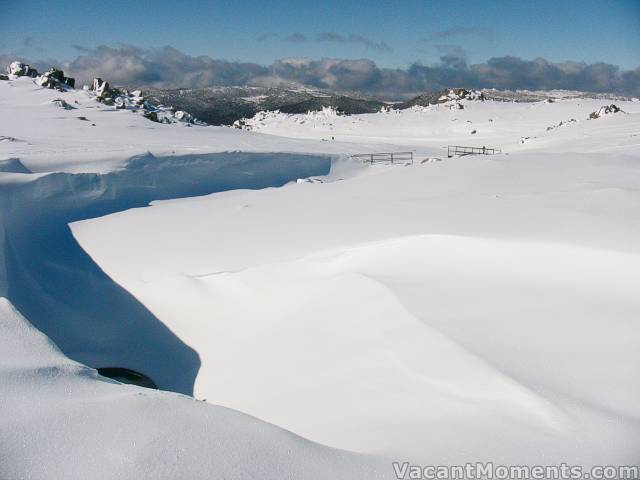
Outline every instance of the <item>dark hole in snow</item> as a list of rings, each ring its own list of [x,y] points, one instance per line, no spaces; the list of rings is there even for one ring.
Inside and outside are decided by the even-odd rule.
[[[157,389],[156,384],[148,377],[138,372],[129,369],[116,367],[108,367],[104,368],[98,368],[97,370],[100,375],[107,377],[122,383],[135,385],[147,388]]]

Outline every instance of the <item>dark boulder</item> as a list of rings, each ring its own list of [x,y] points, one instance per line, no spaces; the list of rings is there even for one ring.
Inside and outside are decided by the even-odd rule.
[[[89,88],[89,90],[97,92],[99,92],[110,89],[109,88],[109,84],[101,78],[100,77],[96,77],[95,79],[94,77],[92,84]]]
[[[67,103],[64,99],[58,98],[53,100],[52,99],[52,103],[57,106],[66,110],[72,110],[76,108],[72,106]]]
[[[68,87],[73,88],[75,84],[75,80],[73,78],[65,77],[63,71],[56,68],[52,68],[46,72],[40,77],[39,84],[43,87],[54,89],[54,88],[63,91]]]
[[[19,76],[26,76],[34,78],[38,76],[37,70],[29,65],[19,61],[13,61],[7,68],[8,73],[12,75]]]
[[[159,122],[159,120],[157,112],[153,111],[149,111],[151,112],[146,112],[142,115],[146,118],[154,122]]]
[[[110,88],[109,82],[108,82],[98,77],[93,80],[92,84],[89,89],[96,93],[96,100],[111,106],[114,102],[114,97],[116,94],[116,92]]]

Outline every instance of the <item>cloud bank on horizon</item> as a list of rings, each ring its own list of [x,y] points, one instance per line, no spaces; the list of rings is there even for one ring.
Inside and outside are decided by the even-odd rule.
[[[195,88],[214,86],[276,86],[293,84],[339,91],[357,91],[390,99],[404,98],[424,92],[450,87],[544,90],[560,89],[640,95],[640,67],[633,70],[622,70],[618,66],[602,62],[589,64],[582,62],[552,62],[542,58],[530,60],[509,56],[491,58],[484,63],[469,64],[464,50],[454,45],[439,45],[440,62],[430,65],[414,63],[406,68],[381,68],[371,59],[337,59],[283,58],[267,66],[254,63],[214,59],[208,56],[190,56],[170,46],[153,49],[146,49],[134,46],[109,47],[104,45],[96,48],[77,46],[78,56],[72,61],[57,62],[50,60],[30,63],[41,69],[54,65],[61,67],[81,84],[90,82],[93,77],[102,77],[114,84],[130,87]],[[367,43],[369,39],[344,36],[322,36],[314,40],[321,41]],[[8,55],[0,55],[0,61],[7,63],[15,57]],[[430,40],[447,39],[446,34]]]

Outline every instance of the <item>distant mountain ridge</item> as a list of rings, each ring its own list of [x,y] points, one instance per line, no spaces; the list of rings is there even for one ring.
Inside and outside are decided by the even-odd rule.
[[[378,111],[389,103],[355,94],[343,94],[305,88],[271,87],[211,87],[199,89],[144,89],[145,96],[155,102],[189,112],[204,122],[214,125],[230,125],[242,118],[250,118],[260,111],[278,110],[284,113],[305,113],[309,111],[318,111],[325,107],[332,107],[342,113],[349,114],[373,113]]]
[[[171,107],[177,110],[187,111],[199,119],[211,125],[231,125],[238,120],[252,117],[261,111],[279,111],[283,113],[297,114],[312,111],[320,111],[326,107],[331,107],[340,113],[347,114],[375,113],[384,108],[392,108],[401,109],[445,103],[452,103],[453,107],[461,108],[459,100],[487,100],[511,102],[526,102],[553,101],[565,98],[589,98],[613,100],[624,100],[628,98],[615,95],[558,90],[546,91],[505,91],[492,89],[470,90],[462,88],[449,88],[422,94],[404,102],[388,102],[356,93],[338,93],[303,87],[268,87],[239,86],[235,87],[212,87],[196,89],[147,89],[143,91],[145,97],[155,103]]]

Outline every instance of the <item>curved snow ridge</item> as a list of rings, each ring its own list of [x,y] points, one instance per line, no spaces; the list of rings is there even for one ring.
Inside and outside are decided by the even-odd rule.
[[[596,347],[598,335],[591,331],[585,339],[580,336],[580,320],[563,318],[583,309],[590,314],[583,317],[585,326],[608,334],[611,341],[627,348],[624,332],[633,326],[629,321],[640,306],[638,299],[640,280],[640,254],[566,244],[530,242],[520,240],[427,234],[400,237],[348,247],[344,253],[336,252],[314,255],[307,260],[324,264],[324,268],[355,274],[377,283],[398,301],[418,321],[428,328],[438,332],[506,379],[525,388],[531,395],[549,406],[550,402],[545,392],[562,394],[567,388],[564,384],[548,384],[536,378],[519,377],[508,361],[495,362],[498,358],[486,357],[481,353],[482,347],[464,339],[463,333],[446,328],[447,321],[436,317],[443,312],[429,301],[445,293],[464,292],[466,298],[479,304],[448,311],[448,316],[462,315],[480,322],[491,319],[492,315],[511,313],[511,305],[523,305],[516,309],[528,317],[532,312],[523,311],[537,303],[533,317],[543,312],[553,317],[532,323],[542,330],[552,325],[555,334],[571,334],[580,347]],[[640,412],[630,399],[625,399],[614,408],[599,388],[594,390],[603,402],[601,409],[613,411],[618,415],[637,418]],[[618,376],[632,375],[631,366],[620,373],[618,365]],[[557,348],[551,335],[546,341],[552,349]],[[613,304],[618,315],[612,316],[607,308]],[[583,394],[585,403],[599,403]],[[567,392],[568,396],[578,400],[581,395]],[[548,299],[553,292],[561,301]],[[486,322],[487,334],[494,323]],[[511,292],[519,298],[508,298]],[[421,288],[419,296],[415,288]]]
[[[132,158],[123,169],[105,174],[54,173],[41,175],[5,174],[0,200],[2,219],[0,290],[35,326],[49,336],[67,356],[92,367],[122,367],[142,372],[162,388],[188,394],[192,393],[194,379],[200,364],[197,354],[180,340],[137,300],[109,278],[77,244],[68,226],[71,222],[147,205],[153,200],[199,195],[239,188],[254,189],[279,186],[302,177],[328,174],[331,167],[332,156],[275,153],[226,152],[222,153],[165,157],[159,158],[149,154]]]
[[[488,459],[510,463],[553,461],[593,462],[628,459],[637,453],[637,399],[640,389],[635,372],[634,317],[639,310],[640,256],[572,245],[444,235],[412,235],[336,248],[311,255],[198,278],[183,276],[161,278],[144,285],[129,280],[124,284],[200,354],[202,365],[196,384],[196,395],[209,401],[245,411],[321,443],[356,451],[406,458],[436,458],[444,463]],[[232,366],[224,361],[233,356]],[[252,354],[238,357],[238,351]]]
[[[5,173],[33,173],[17,158],[11,158],[4,160],[0,160],[0,172]]]
[[[494,408],[508,409],[520,411],[520,420],[524,422],[561,432],[566,430],[567,419],[564,412],[530,386],[505,373],[485,358],[473,352],[473,350],[439,331],[420,315],[407,309],[394,287],[386,283],[384,279],[364,273],[341,274],[344,275],[355,275],[375,284],[380,296],[388,295],[391,301],[395,301],[406,313],[401,319],[406,325],[397,325],[396,328],[416,328],[416,334],[424,339],[420,343],[428,349],[436,350],[439,358],[455,359],[455,365],[447,361],[447,371],[440,371],[429,368],[432,364],[428,362],[418,365],[414,362],[409,362],[401,356],[395,356],[396,363],[408,373],[428,385],[436,394],[448,397],[450,401],[490,405]]]
[[[4,298],[0,298],[0,349],[4,356],[0,377],[2,388],[2,408],[12,414],[0,417],[0,442],[3,452],[0,474],[2,478],[139,479],[186,478],[200,479],[221,478],[244,480],[248,478],[365,479],[393,478],[390,464],[379,459],[328,448],[303,439],[277,427],[232,410],[207,404],[181,395],[125,385],[96,376],[95,372],[66,358],[47,337],[37,330]]]

